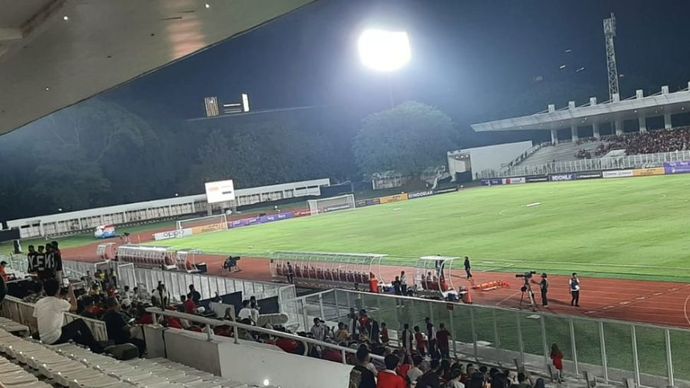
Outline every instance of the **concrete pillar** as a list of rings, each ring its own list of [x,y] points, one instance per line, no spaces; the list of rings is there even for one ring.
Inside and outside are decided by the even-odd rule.
[[[622,135],[623,133],[623,121],[621,120],[616,120],[614,126],[615,124],[615,131],[616,135]]]
[[[671,113],[667,112],[665,112],[664,115],[664,127],[667,131],[668,130],[672,129],[672,122]]]
[[[548,112],[555,112],[556,108],[555,110],[555,104],[548,104]]]
[[[637,91],[636,89],[636,99],[642,99],[644,96],[643,91],[642,89],[638,89]]]
[[[640,114],[638,117],[639,130],[641,134],[647,132],[646,120],[646,116],[644,114]]]
[[[600,139],[599,123],[597,122],[593,122],[592,126],[593,128],[593,137],[596,139]]]
[[[571,127],[571,137],[573,142],[575,142],[579,139],[578,134],[578,129],[576,124],[572,122]]]
[[[552,129],[551,132],[551,143],[555,145],[558,144],[558,130]]]

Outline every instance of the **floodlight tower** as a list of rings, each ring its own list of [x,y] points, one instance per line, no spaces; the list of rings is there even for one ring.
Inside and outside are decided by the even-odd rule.
[[[610,18],[604,19],[603,21],[603,25],[605,37],[606,55],[607,62],[608,86],[610,99],[613,100],[614,94],[619,94],[619,84],[616,60],[614,41],[616,34],[616,23],[614,14],[612,12]]]

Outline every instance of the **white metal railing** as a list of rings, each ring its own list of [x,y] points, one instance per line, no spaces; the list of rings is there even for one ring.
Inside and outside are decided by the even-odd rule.
[[[593,159],[585,159],[570,161],[565,161],[535,165],[520,165],[507,168],[499,171],[493,170],[486,170],[479,172],[479,179],[524,176],[532,176],[590,171],[597,171],[621,169],[661,167],[664,162],[673,162],[690,160],[690,150],[677,151],[661,153],[632,155],[617,157],[605,157]]]
[[[197,315],[190,314],[150,307],[145,310],[153,315],[153,322],[158,322],[157,316],[174,317],[192,322],[200,323],[205,326],[205,331],[208,342],[219,336],[216,336],[212,329],[217,326],[228,326],[233,328],[234,340],[235,344],[239,343],[239,330],[243,330],[249,332],[253,332],[270,335],[269,336],[289,339],[304,343],[305,355],[309,354],[309,345],[338,350],[341,354],[343,363],[347,363],[347,353],[355,354],[357,350],[346,347],[339,346],[339,345],[280,331],[244,324],[238,322],[225,320],[202,317]],[[371,355],[372,358],[379,361],[383,361],[383,357],[376,355]]]
[[[25,325],[30,328],[33,333],[37,332],[37,327],[36,320],[33,315],[34,309],[34,304],[22,301],[23,300],[8,295],[2,302],[2,316]],[[87,318],[76,314],[65,313],[65,324],[78,319],[82,319],[90,329],[96,340],[105,342],[108,341],[107,331],[105,322],[95,319]]]
[[[534,365],[542,365],[542,370],[548,370],[551,343],[557,343],[565,355],[566,368],[577,378],[585,371],[606,381],[633,378],[638,385],[690,387],[690,353],[686,350],[690,342],[690,330],[639,323],[612,320],[560,315],[542,311],[520,310],[492,306],[470,305],[418,298],[336,289],[303,296],[295,301],[304,307],[300,315],[305,325],[311,317],[318,317],[331,322],[345,321],[350,308],[366,309],[370,317],[380,322],[386,322],[392,338],[397,338],[397,332],[404,324],[424,326],[423,317],[430,317],[434,323],[445,323],[453,338],[451,351],[453,355],[467,354],[475,358],[509,362],[514,359]]]

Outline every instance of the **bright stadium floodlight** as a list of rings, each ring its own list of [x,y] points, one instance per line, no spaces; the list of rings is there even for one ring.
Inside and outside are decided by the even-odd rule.
[[[403,31],[389,31],[377,29],[367,29],[361,33],[358,42],[358,48],[361,61],[365,66],[378,71],[394,71],[400,69],[410,61],[411,57],[411,51],[407,32]]]

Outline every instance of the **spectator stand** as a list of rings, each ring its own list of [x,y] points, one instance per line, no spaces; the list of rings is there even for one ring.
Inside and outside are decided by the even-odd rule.
[[[419,258],[416,264],[415,280],[415,291],[418,296],[427,298],[449,300],[457,301],[459,293],[454,287],[452,281],[452,266],[457,257],[433,256],[425,256]]]
[[[378,282],[378,287],[384,287],[391,284],[383,278],[381,267],[385,262],[386,255],[376,254],[326,253],[291,252],[277,252],[271,255],[270,268],[273,280],[288,282],[288,262],[291,266],[294,284],[306,287],[325,288],[368,289],[372,275]]]

